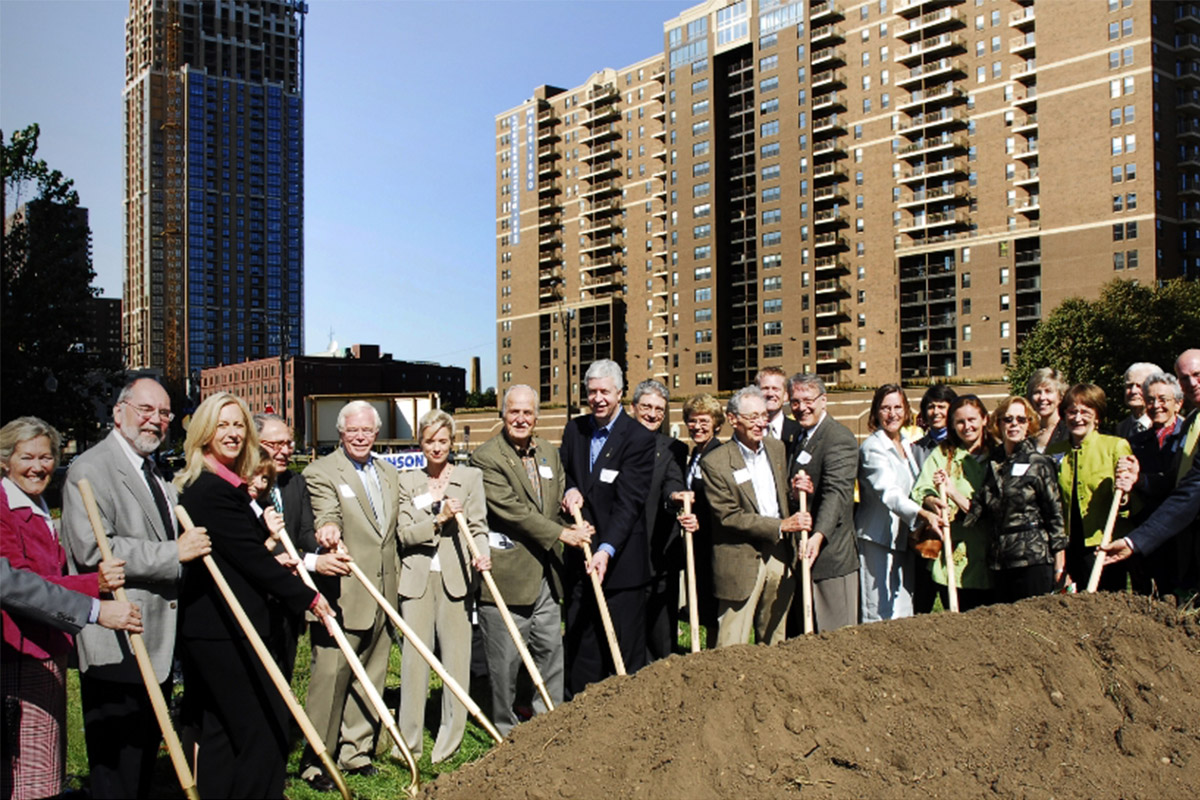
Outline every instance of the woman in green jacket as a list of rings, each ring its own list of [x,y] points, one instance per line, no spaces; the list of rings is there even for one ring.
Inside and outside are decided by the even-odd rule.
[[[1140,501],[1130,495],[1137,478],[1138,466],[1128,441],[1122,438],[1099,433],[1096,428],[1106,409],[1106,396],[1101,388],[1093,384],[1077,384],[1065,393],[1060,413],[1068,427],[1070,440],[1051,444],[1045,452],[1059,462],[1059,482],[1069,543],[1066,552],[1066,576],[1062,579],[1067,586],[1074,581],[1079,589],[1085,588],[1094,563],[1096,546],[1100,543],[1116,489],[1126,492],[1112,537],[1114,541],[1122,537],[1131,527],[1128,523],[1130,512],[1136,513]],[[1108,591],[1125,591],[1127,582],[1128,564],[1105,567],[1099,588]]]
[[[988,561],[989,527],[987,523],[972,525],[963,524],[966,512],[960,510],[955,498],[964,505],[981,486],[987,473],[989,453],[986,434],[988,414],[981,400],[973,394],[956,398],[949,411],[950,431],[947,437],[926,459],[912,493],[913,499],[938,514],[944,505],[940,498],[939,488],[945,484],[947,491],[955,570],[960,610],[964,611],[992,602],[992,585]],[[948,608],[947,576],[944,556],[932,561],[932,578],[939,588],[943,608]]]

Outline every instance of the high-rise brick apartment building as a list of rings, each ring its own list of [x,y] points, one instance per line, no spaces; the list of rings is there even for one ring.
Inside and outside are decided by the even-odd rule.
[[[630,382],[655,376],[682,392],[736,389],[765,365],[815,372],[841,385],[955,376],[971,381],[1000,377],[1022,338],[1037,320],[1072,295],[1094,296],[1113,277],[1150,282],[1200,272],[1200,4],[1120,0],[892,0],[801,2],[711,0],[664,22],[664,51],[629,67],[601,70],[578,88],[539,87],[530,100],[496,117],[499,387],[521,382],[540,387],[543,401],[579,403],[581,368],[605,355],[627,364]]]
[[[130,0],[126,29],[125,142],[125,271],[123,324],[128,367],[159,369],[172,389],[198,391],[199,371],[207,366],[300,352],[303,342],[303,21],[307,6],[298,0]]]

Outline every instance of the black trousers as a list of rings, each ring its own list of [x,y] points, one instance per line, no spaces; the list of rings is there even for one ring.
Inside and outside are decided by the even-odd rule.
[[[143,684],[128,684],[99,679],[80,672],[80,686],[85,738],[89,765],[91,796],[97,800],[145,799],[150,797],[154,768],[162,736],[147,690]],[[173,684],[170,677],[160,687],[165,698],[170,698]]]
[[[992,604],[996,597],[992,589],[970,589],[958,588],[956,593],[960,612],[965,612],[977,607]],[[942,603],[943,610],[950,611],[948,588],[945,585],[935,584]]]
[[[616,673],[590,579],[585,575],[583,580],[579,580],[567,588],[564,650],[566,669],[565,699],[569,700],[591,684]],[[643,587],[604,592],[618,643],[628,674],[632,674],[646,664],[646,606],[647,588]]]
[[[279,798],[283,796],[289,747],[287,707],[246,640],[218,640],[182,639],[186,691],[199,693],[194,707],[200,712],[199,750],[196,767],[197,790],[202,798]]]
[[[1011,603],[1026,598],[1050,594],[1054,587],[1054,568],[1052,564],[1035,565],[997,570],[993,572],[995,591],[999,602]]]
[[[646,606],[646,629],[647,663],[667,657],[673,653],[678,642],[678,627],[680,619],[679,606],[679,573],[676,572],[655,580],[649,590]],[[698,635],[697,631],[691,635]]]

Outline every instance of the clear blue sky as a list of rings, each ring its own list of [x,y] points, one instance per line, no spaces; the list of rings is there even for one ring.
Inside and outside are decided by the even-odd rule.
[[[421,359],[468,367],[471,356],[482,357],[484,387],[495,384],[495,295],[494,116],[526,100],[540,84],[575,87],[600,68],[625,66],[662,50],[662,23],[696,3],[683,0],[484,0],[311,0],[306,22],[306,352],[325,350],[331,328],[340,345],[374,342],[401,359]],[[34,121],[41,125],[40,156],[75,181],[83,205],[89,207],[97,283],[108,297],[122,294],[122,105],[125,1],[119,0],[0,0],[0,125],[5,137]]]

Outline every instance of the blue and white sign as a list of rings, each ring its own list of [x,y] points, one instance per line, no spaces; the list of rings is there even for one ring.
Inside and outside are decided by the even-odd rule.
[[[519,116],[514,113],[509,116],[509,141],[510,151],[509,155],[510,171],[509,195],[510,199],[510,242],[514,245],[519,243],[520,237],[520,202],[519,157]]]
[[[426,459],[422,451],[418,450],[385,454],[377,454],[379,458],[383,459],[400,471],[423,469],[426,467]]]

